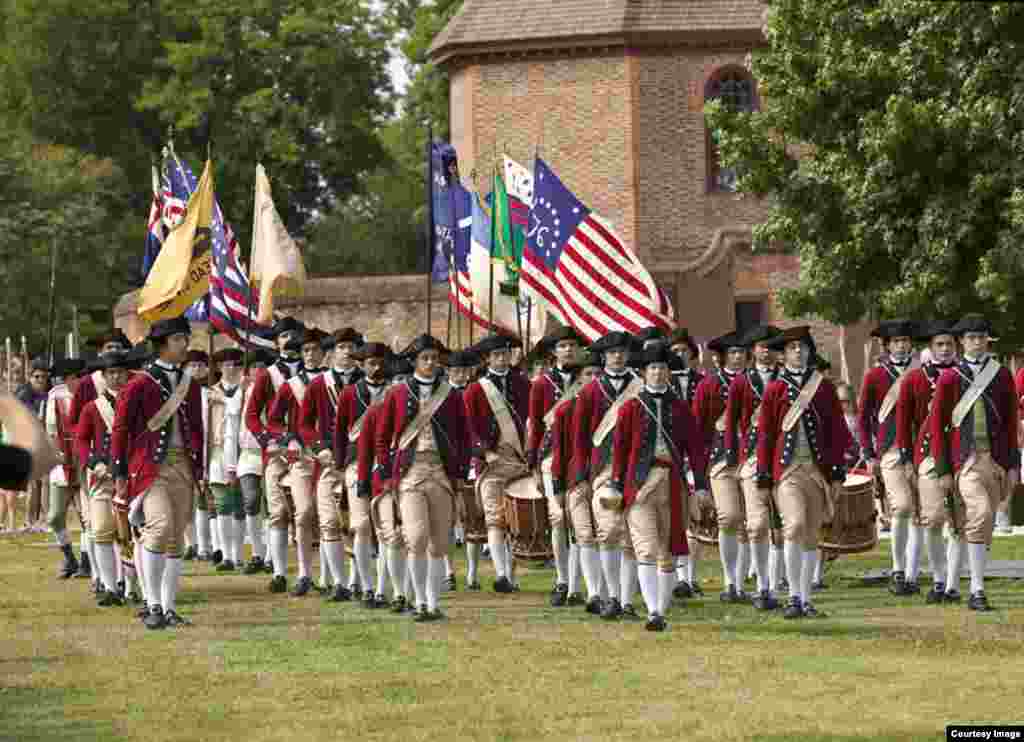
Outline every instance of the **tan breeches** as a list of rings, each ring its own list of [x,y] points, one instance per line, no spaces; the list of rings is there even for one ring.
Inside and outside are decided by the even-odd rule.
[[[921,525],[925,528],[932,529],[941,529],[949,520],[946,499],[946,492],[939,484],[939,480],[934,471],[935,467],[932,459],[928,458],[921,463],[917,471],[917,488],[920,512]]]
[[[770,489],[758,487],[756,477],[756,463],[752,456],[741,468],[738,475],[741,489],[743,494],[746,523],[747,540],[751,543],[763,543],[769,540],[771,532],[771,507],[770,503],[771,493]],[[782,534],[776,534],[780,542]]]
[[[344,495],[344,475],[332,466],[323,468],[318,479],[316,490],[316,501],[321,540],[326,543],[344,541],[343,518],[339,503]]]
[[[624,511],[605,506],[601,501],[602,496],[607,499],[609,495],[614,494],[610,491],[611,471],[610,465],[595,477],[592,484],[593,494],[591,506],[596,526],[596,541],[599,547],[609,549],[622,548],[629,556],[633,557],[633,547]]]
[[[144,494],[143,507],[144,523],[142,529],[144,547],[151,552],[172,557],[180,557],[185,531],[191,518],[194,481],[188,458],[183,455],[175,457],[172,453],[160,467],[156,478],[150,488]]]
[[[370,512],[372,497],[361,498],[357,496],[357,478],[358,471],[355,463],[346,468],[345,477],[348,507],[349,528],[354,541],[357,538],[368,543],[372,542],[372,536],[374,525],[371,519]]]
[[[710,477],[711,492],[716,506],[718,528],[720,532],[736,534],[740,543],[747,543],[745,504],[741,484],[735,468],[726,466]]]
[[[591,491],[589,482],[583,482],[571,488],[566,495],[567,505],[576,541],[581,546],[593,546],[596,542],[596,527],[592,505]]]
[[[304,456],[291,463],[289,467],[289,476],[292,500],[295,507],[295,523],[296,531],[312,535],[317,507],[316,486],[314,479],[315,460]]]
[[[881,475],[883,480],[890,509],[890,516],[895,519],[908,519],[915,517],[918,509],[914,484],[912,467],[899,464],[899,452],[892,448],[882,456],[880,463]]]
[[[94,494],[90,502],[90,519],[92,526],[92,534],[96,544],[113,544],[115,540],[116,529],[112,505],[112,493],[96,494],[94,489]]]
[[[549,523],[552,528],[560,528],[564,526],[566,521],[566,502],[567,498],[564,494],[560,496],[555,496],[552,477],[550,471],[544,471],[542,466],[542,477],[544,488],[544,492],[548,505],[548,511]]]
[[[403,531],[410,556],[419,557],[427,555],[429,549],[430,557],[439,558],[446,556],[449,544],[453,507],[453,493],[451,484],[441,463],[415,462],[399,483],[399,500]]]
[[[397,497],[392,491],[373,498],[370,503],[370,512],[373,525],[376,530],[378,539],[383,546],[403,546],[404,538],[398,512]]]
[[[675,561],[671,553],[670,473],[668,469],[659,467],[652,470],[647,480],[626,512],[626,519],[638,562],[647,564],[656,563],[660,571],[671,573],[674,569]]]
[[[506,532],[508,528],[504,498],[508,482],[526,475],[528,471],[527,467],[515,457],[499,452],[498,458],[488,464],[478,480],[477,486],[483,506],[487,529],[498,529]]]
[[[801,544],[806,551],[817,548],[825,505],[825,499],[829,494],[829,488],[815,464],[807,464],[793,464],[786,469],[777,485],[776,496],[782,519],[784,537],[786,541]]]
[[[994,516],[1000,504],[1008,495],[1013,485],[1008,479],[1006,470],[994,461],[990,454],[986,452],[971,456],[957,474],[956,482],[961,498],[954,498],[956,504],[956,521],[964,524],[963,531],[967,543],[991,544],[994,525]]]

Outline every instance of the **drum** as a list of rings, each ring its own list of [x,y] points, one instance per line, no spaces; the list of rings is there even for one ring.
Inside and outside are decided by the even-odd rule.
[[[548,536],[548,509],[547,500],[538,489],[533,475],[529,475],[509,482],[504,502],[511,540],[513,556],[527,560],[546,560],[552,558],[553,554]]]
[[[456,494],[457,518],[461,521],[464,531],[464,539],[466,543],[487,544],[487,531],[484,512],[473,483],[468,482],[457,486]]]
[[[832,522],[823,524],[819,537],[819,547],[827,555],[852,554],[872,551],[877,546],[878,540],[876,527],[875,488],[874,480],[870,473],[864,470],[853,470],[847,477],[834,504]]]
[[[695,504],[696,498],[690,498],[690,504],[693,509],[690,518],[690,526],[688,530],[688,535],[699,543],[704,545],[717,547],[719,542],[718,535],[717,511],[713,504],[709,507],[703,508],[697,508]]]

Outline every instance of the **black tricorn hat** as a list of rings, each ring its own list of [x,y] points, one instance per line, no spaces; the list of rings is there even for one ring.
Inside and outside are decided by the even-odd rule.
[[[641,347],[645,347],[649,344],[658,342],[667,344],[668,340],[667,335],[664,329],[656,326],[650,326],[642,329],[634,335],[636,341]]]
[[[267,366],[272,365],[275,361],[275,355],[268,350],[258,348],[249,351],[247,360],[247,364],[249,367],[260,364]]]
[[[303,324],[293,317],[286,316],[278,319],[273,328],[272,333],[275,336],[288,332],[302,332],[304,328]]]
[[[593,353],[603,353],[620,348],[627,350],[637,350],[637,341],[635,337],[628,332],[620,331],[613,331],[603,336],[590,345],[588,350]]]
[[[447,348],[439,340],[428,334],[421,334],[410,343],[402,352],[400,356],[412,361],[421,353],[427,350],[435,350],[442,354],[448,353]]]
[[[708,346],[709,350],[720,353],[726,353],[729,349],[738,347],[746,349],[747,345],[740,333],[733,331],[722,335],[709,341]]]
[[[358,346],[364,344],[364,339],[363,335],[351,327],[344,327],[326,335],[321,342],[321,346],[323,350],[328,351],[334,348],[340,343],[352,343]]]
[[[474,368],[480,365],[481,361],[480,357],[475,353],[469,350],[457,350],[451,352],[448,356],[446,365],[450,368]]]
[[[382,358],[386,361],[391,359],[393,353],[387,344],[379,342],[369,342],[361,345],[357,350],[353,356],[358,360],[363,361],[369,358]],[[349,341],[340,341],[343,342],[351,342]]]
[[[667,344],[658,342],[633,355],[631,362],[632,365],[639,369],[646,368],[648,365],[656,363],[665,363],[671,367],[673,363],[679,363],[681,362],[677,354],[673,353]]]
[[[414,366],[411,360],[403,356],[395,355],[388,365],[388,372],[390,376],[405,375],[411,375],[414,371]],[[427,347],[420,350],[428,349]]]
[[[584,338],[573,328],[568,326],[562,326],[545,336],[535,345],[531,355],[535,352],[543,355],[552,353],[559,342],[568,341],[573,341],[582,346],[585,342]]]
[[[102,370],[119,369],[128,369],[134,367],[136,361],[130,352],[115,351],[102,354],[98,357],[95,364],[97,368]]]
[[[917,326],[917,331],[914,339],[920,342],[929,342],[934,338],[941,335],[954,335],[954,324],[947,320],[931,320],[933,321],[919,323]]]
[[[183,333],[187,335],[191,335],[191,327],[189,322],[183,315],[172,319],[160,320],[154,323],[151,327],[147,336],[149,340],[158,340],[169,337],[173,335]]]
[[[209,355],[204,351],[196,349],[189,349],[186,355],[186,363],[202,363],[209,364]]]
[[[982,315],[974,313],[975,314],[967,314],[956,323],[953,328],[953,334],[957,337],[961,337],[967,333],[971,332],[976,333],[986,333],[991,336],[993,333],[993,328],[991,322]]]
[[[773,325],[761,324],[751,328],[744,334],[742,339],[745,346],[752,349],[755,344],[768,342],[783,331]]]
[[[65,378],[80,374],[86,369],[87,365],[85,359],[72,358],[56,359],[51,369],[51,374],[58,377]]]
[[[810,346],[812,355],[816,355],[816,346],[810,331],[809,325],[803,325],[790,328],[783,331],[773,338],[769,343],[769,347],[774,350],[783,351],[788,343],[796,341],[802,342]]]
[[[242,363],[245,355],[241,349],[232,347],[222,349],[214,353],[213,360],[217,364],[227,362]]]
[[[473,346],[474,351],[485,357],[489,353],[501,350],[509,350],[522,347],[522,341],[517,337],[510,335],[497,333],[486,336]]]
[[[588,367],[594,367],[601,368],[603,364],[601,356],[597,354],[587,351],[583,351],[572,356],[566,365],[566,369],[571,370],[577,370]]]
[[[668,336],[668,343],[670,347],[681,344],[686,344],[690,351],[691,355],[695,357],[699,354],[699,349],[695,341],[686,328],[679,327],[673,330]]]
[[[878,326],[871,332],[871,337],[879,338],[884,342],[890,339],[900,337],[909,337],[913,339],[917,337],[918,330],[917,323],[906,319],[895,319],[880,322]]]
[[[108,331],[87,340],[87,347],[100,348],[104,345],[110,342],[116,342],[121,344],[126,350],[131,347],[131,343],[123,331],[119,328],[113,328]]]

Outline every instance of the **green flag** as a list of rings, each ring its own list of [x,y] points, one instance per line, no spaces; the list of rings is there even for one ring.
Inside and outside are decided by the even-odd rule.
[[[504,180],[500,173],[496,173],[494,178],[492,231],[492,260],[500,262],[505,266],[507,279],[500,284],[500,292],[508,296],[518,297],[518,280],[525,242],[525,235],[522,229],[511,224],[509,202]]]

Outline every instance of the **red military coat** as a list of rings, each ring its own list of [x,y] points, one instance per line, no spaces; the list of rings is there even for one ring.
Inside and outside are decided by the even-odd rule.
[[[554,370],[549,370],[536,378],[530,386],[529,405],[528,437],[526,449],[527,462],[531,469],[535,468],[551,453],[552,443],[550,432],[544,422],[545,417],[555,404],[561,400],[572,382],[568,374],[563,375]]]
[[[495,450],[499,442],[500,434],[496,419],[479,380],[467,386],[462,395],[467,415],[474,456],[482,460],[486,452]],[[530,384],[525,374],[513,368],[505,378],[507,383],[505,396],[519,435],[520,444],[526,453],[525,428],[529,413]]]
[[[895,443],[900,452],[901,463],[913,462],[915,469],[930,453],[930,442],[931,430],[928,421],[935,388],[943,369],[936,364],[926,363],[919,368],[911,370],[902,384],[894,413],[896,430]]]
[[[71,401],[66,420],[68,426],[67,430],[74,431],[77,425],[83,409],[90,402],[96,399],[98,395],[98,390],[106,389],[106,383],[101,370],[97,370],[90,374],[81,378],[73,392]],[[80,462],[81,466],[85,464],[84,460]]]
[[[654,465],[659,424],[670,444],[670,544],[674,555],[688,554],[683,501],[688,492],[681,456],[686,456],[694,476],[696,490],[707,490],[706,472],[708,467],[707,450],[702,436],[687,404],[672,391],[662,396],[661,421],[655,421],[657,406],[654,395],[645,389],[636,398],[626,401],[620,408],[614,434],[613,453],[612,485],[623,493],[625,508],[631,507],[639,491],[647,480]]]
[[[266,457],[266,449],[275,435],[266,423],[270,405],[276,395],[279,387],[293,375],[296,364],[289,364],[279,360],[271,366],[256,372],[250,385],[244,414],[246,427],[253,435],[264,452],[264,464]]]
[[[321,373],[320,369],[308,370],[302,367],[290,378],[279,386],[268,408],[265,429],[277,438],[278,445],[285,447],[292,441],[303,442],[299,434],[300,407],[311,384]]]
[[[964,360],[944,371],[937,383],[935,391],[934,409],[930,422],[932,455],[936,463],[937,476],[958,472],[975,449],[973,412],[968,412],[958,428],[952,426],[952,414],[956,405],[973,380],[974,374],[969,365]],[[991,444],[991,454],[994,461],[1006,470],[1019,468],[1020,459],[1017,441],[1018,429],[1018,402],[1012,377],[1006,368],[1002,367],[981,397],[986,410],[986,423]]]
[[[802,427],[814,459],[826,481],[839,483],[845,479],[845,452],[851,441],[851,435],[844,418],[834,386],[828,379],[823,379],[801,418],[787,433],[781,428],[785,416],[812,372],[808,370],[799,378],[787,369],[781,372],[779,378],[768,385],[761,408],[757,441],[757,475],[760,485],[767,486],[778,481],[786,468],[792,463],[798,429]]]
[[[600,473],[606,466],[611,464],[613,435],[609,434],[605,439],[603,445],[599,447],[593,446],[593,436],[605,415],[619,395],[623,393],[636,376],[628,371],[624,377],[625,381],[620,390],[616,389],[605,372],[600,375],[581,389],[573,406],[573,414],[571,435],[572,439],[572,455],[570,469],[569,487],[574,486]]]
[[[706,376],[697,387],[692,403],[692,411],[705,446],[708,451],[708,464],[713,465],[725,460],[730,467],[736,464],[735,451],[732,456],[727,457],[727,448],[725,440],[725,420],[723,419],[722,430],[717,429],[717,424],[726,411],[731,385],[738,374],[731,374],[722,367]]]
[[[756,368],[749,368],[736,375],[731,384],[726,409],[726,427],[724,438],[728,459],[741,467],[751,455],[756,457],[757,425],[752,424],[762,402],[768,386]],[[778,367],[772,370],[771,381],[778,376]]]
[[[890,448],[896,441],[896,428],[895,409],[889,415],[884,424],[879,425],[878,416],[883,401],[892,385],[901,374],[900,368],[884,361],[868,371],[864,378],[859,401],[858,424],[858,434],[864,457],[869,460],[876,459]]]
[[[347,389],[346,376],[337,372],[332,369],[328,369],[313,379],[307,387],[299,411],[297,424],[299,436],[306,447],[317,453],[325,449],[334,450],[337,413],[338,405],[345,389]],[[361,371],[355,369],[349,378],[353,380],[360,378]],[[334,460],[340,464],[340,459]]]
[[[149,432],[147,424],[173,392],[170,378],[155,364],[150,364],[143,372],[137,373],[119,393],[111,444],[112,467],[115,479],[128,478],[128,501],[148,490],[156,476],[160,465],[166,460],[173,420],[169,420],[160,430]],[[204,432],[202,414],[200,385],[193,378],[184,400],[175,413],[177,418],[184,447],[191,461],[193,474],[198,481],[204,478],[203,465]]]
[[[110,463],[110,452],[112,437],[112,429],[109,429],[97,406],[98,398],[86,404],[79,418],[79,422],[74,431],[74,441],[77,458],[90,468],[101,462]],[[116,413],[117,398],[106,391],[104,396]]]
[[[357,489],[360,497],[378,496],[384,493],[390,483],[390,479],[384,476],[384,470],[390,471],[390,461],[386,462],[386,466],[377,466],[376,461],[376,437],[380,419],[385,411],[384,400],[380,400],[370,406],[367,410],[360,434],[356,443]]]
[[[404,382],[393,386],[381,403],[382,408],[374,434],[377,464],[380,468],[384,479],[397,483],[408,471],[415,459],[415,443],[400,451],[398,447],[404,430],[418,415],[420,408],[419,397],[411,386],[418,383],[411,377]],[[452,390],[430,420],[441,461],[450,480],[466,479],[470,454],[470,437],[465,405],[457,391]],[[435,386],[442,382],[437,378]]]
[[[570,467],[573,450],[572,423],[576,397],[561,406],[556,412],[549,431],[551,439],[551,474],[555,494],[563,494],[567,489],[567,483],[571,474]]]
[[[361,431],[355,444],[349,439],[352,426],[362,419],[361,427],[364,431],[367,420],[365,416],[374,404],[373,393],[366,379],[362,378],[358,382],[346,386],[342,392],[335,414],[333,426],[335,433],[333,444],[334,457],[339,467],[345,467],[356,461],[358,456],[358,448],[362,435]],[[378,398],[377,402],[384,401]]]

